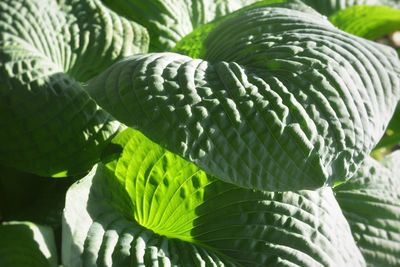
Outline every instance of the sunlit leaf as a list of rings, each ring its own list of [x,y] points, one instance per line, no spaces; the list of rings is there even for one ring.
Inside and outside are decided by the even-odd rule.
[[[354,242],[348,225],[343,216],[330,188],[326,188],[315,191],[283,192],[264,192],[241,188],[223,182],[208,175],[192,164],[156,145],[137,131],[129,129],[122,133],[113,141],[114,145],[124,148],[121,155],[105,165],[100,164],[85,178],[71,187],[67,195],[64,217],[63,263],[66,267],[83,266],[233,266],[364,266],[364,260]]]
[[[380,139],[394,110],[399,97],[400,83],[400,62],[395,51],[385,46],[353,36],[337,29],[324,18],[311,12],[302,12],[285,5],[250,7],[203,31],[206,35],[199,48],[199,38],[193,38],[193,51],[189,50],[192,34],[182,41],[186,48],[182,50],[196,59],[174,53],[157,53],[134,56],[119,62],[89,82],[87,89],[93,98],[116,118],[127,125],[138,129],[155,142],[195,163],[207,172],[223,180],[240,186],[274,191],[283,190],[314,189],[352,175],[362,161]]]

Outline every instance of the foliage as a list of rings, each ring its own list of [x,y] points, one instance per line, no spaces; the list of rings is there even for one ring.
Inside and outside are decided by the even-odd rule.
[[[400,83],[400,61],[390,36],[400,29],[400,6],[396,0],[324,1],[308,0],[191,0],[183,1],[161,0],[2,0],[0,4],[0,222],[0,266],[62,266],[66,267],[117,266],[400,266],[400,178],[398,164],[400,153],[395,151],[400,141],[399,113]]]

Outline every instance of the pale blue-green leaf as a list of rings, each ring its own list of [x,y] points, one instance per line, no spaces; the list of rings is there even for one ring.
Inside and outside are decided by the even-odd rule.
[[[173,53],[158,53],[134,56],[117,63],[88,83],[88,91],[98,103],[120,121],[141,131],[151,139],[172,151],[195,163],[207,172],[223,180],[240,186],[274,191],[285,190],[314,189],[352,175],[362,161],[380,139],[394,110],[399,97],[400,85],[400,62],[395,51],[382,45],[353,36],[337,29],[321,16],[290,9],[284,5],[280,7],[259,6],[246,9],[215,25],[202,40],[201,47],[193,42],[193,55],[189,49],[190,40],[183,42],[189,55],[203,59],[197,59]]]
[[[335,187],[335,194],[341,208],[350,225],[352,232],[357,244],[365,258],[368,266],[383,266],[387,267],[392,266],[400,266],[400,170],[399,166],[400,152],[398,151],[384,159],[383,164],[372,159],[367,159],[355,176],[345,183]]]

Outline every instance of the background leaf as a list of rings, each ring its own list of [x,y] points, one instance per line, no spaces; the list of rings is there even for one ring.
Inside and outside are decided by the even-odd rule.
[[[396,9],[384,6],[353,6],[353,7],[342,10],[329,17],[330,21],[336,26],[341,29],[352,34],[369,39],[374,40],[389,34],[398,30],[400,30],[400,9]]]
[[[65,203],[65,194],[68,188],[77,180],[72,177],[61,179],[53,179],[46,177],[41,177],[31,174],[20,172],[10,168],[0,166],[0,211],[4,221],[30,221],[44,225],[50,225],[56,228],[61,226],[61,216]]]
[[[103,0],[104,3],[118,13],[123,15],[128,18],[139,23],[148,29],[150,37],[150,51],[155,52],[168,51],[181,39],[186,35],[201,25],[223,16],[252,3],[257,2],[257,0],[221,0],[217,1],[203,0],[175,1],[173,0]]]
[[[144,28],[117,15],[103,6],[99,0],[68,0],[64,1],[48,0],[5,0],[0,2],[0,129],[0,162],[5,165],[44,176],[65,176],[84,173],[89,170],[98,159],[101,151],[106,143],[118,130],[119,124],[108,114],[99,108],[81,87],[80,82],[84,82],[103,70],[117,59],[147,50],[148,36]]]
[[[340,10],[355,6],[362,5],[384,5],[396,8],[400,8],[400,3],[396,0],[302,0],[303,2],[312,7],[319,12],[324,15],[329,16]]]
[[[0,224],[0,266],[9,267],[54,267],[58,266],[53,234],[51,228],[37,225],[29,222],[9,222]]]

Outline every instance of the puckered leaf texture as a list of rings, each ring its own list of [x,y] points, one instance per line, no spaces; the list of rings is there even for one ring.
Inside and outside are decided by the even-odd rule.
[[[400,266],[400,174],[399,169],[400,152],[396,152],[384,159],[383,164],[371,159],[366,160],[355,176],[345,183],[335,187],[335,194],[342,210],[351,227],[353,235],[361,251],[364,256],[368,266]]]
[[[116,118],[128,125],[138,129],[155,142],[195,163],[207,172],[225,181],[244,187],[275,191],[284,190],[314,189],[352,175],[362,161],[380,139],[398,101],[400,85],[400,63],[395,51],[385,46],[350,35],[335,28],[323,16],[291,9],[284,5],[265,6],[259,5],[238,12],[215,24],[205,26],[213,29],[198,29],[207,36],[202,36],[200,46],[196,31],[178,44],[176,50],[186,52],[189,56],[172,53],[157,53],[134,56],[117,63],[88,83],[88,91],[95,100]]]
[[[64,176],[87,171],[97,160],[100,152],[107,140],[113,136],[119,127],[119,123],[113,121],[110,115],[99,108],[82,88],[79,82],[84,82],[103,70],[118,58],[146,51],[148,39],[146,30],[137,24],[129,21],[108,10],[99,0],[67,0],[63,1],[49,0],[1,0],[0,6],[0,161],[4,164],[26,171],[46,176]]]
[[[150,37],[150,51],[155,52],[166,51],[174,47],[177,42],[196,28],[204,24],[227,14],[242,7],[258,1],[259,0],[188,0],[184,1],[168,0],[102,0],[105,4],[119,13],[134,21],[136,21],[148,29]],[[284,0],[269,0],[269,2],[281,2]]]
[[[364,266],[365,262],[354,242],[348,225],[342,214],[330,187],[312,191],[286,192],[267,192],[241,188],[221,181],[208,175],[192,164],[152,142],[136,130],[128,129],[117,136],[113,142],[115,152],[122,149],[122,153],[106,164],[100,164],[86,177],[78,183],[72,186],[67,194],[66,206],[64,214],[64,234],[63,263],[65,267],[93,266],[289,266]]]

